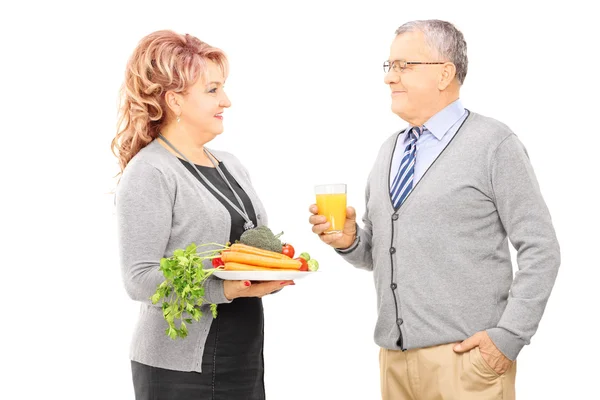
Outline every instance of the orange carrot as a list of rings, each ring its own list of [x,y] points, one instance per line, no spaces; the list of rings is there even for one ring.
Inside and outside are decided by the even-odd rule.
[[[224,266],[224,270],[227,271],[278,271],[278,269],[262,267],[258,266],[244,264],[233,262],[226,262]]]
[[[221,258],[225,263],[229,262],[233,262],[264,267],[282,269],[293,269],[298,270],[302,265],[301,261],[292,259],[286,256],[286,259],[279,259],[252,254],[235,251],[230,251],[222,253]]]
[[[269,257],[281,259],[290,259],[290,257],[280,253],[269,251],[239,243],[237,243],[230,246],[230,251],[236,251],[251,254]]]

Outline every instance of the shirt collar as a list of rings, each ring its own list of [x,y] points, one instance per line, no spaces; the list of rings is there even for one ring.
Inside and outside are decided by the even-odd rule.
[[[461,117],[466,112],[459,98],[457,99],[429,119],[424,125],[430,133],[440,141],[450,129]],[[406,132],[408,132],[412,127],[411,125]]]

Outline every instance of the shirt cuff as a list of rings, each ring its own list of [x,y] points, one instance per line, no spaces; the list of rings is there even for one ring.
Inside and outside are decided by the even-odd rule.
[[[514,361],[517,357],[522,348],[527,344],[523,339],[508,331],[502,328],[496,327],[487,330],[488,335],[498,349],[509,359]]]
[[[355,250],[358,246],[360,242],[360,237],[361,236],[357,235],[355,240],[354,241],[348,248],[342,249],[335,249],[335,251],[339,254],[341,254],[345,255],[350,253]]]

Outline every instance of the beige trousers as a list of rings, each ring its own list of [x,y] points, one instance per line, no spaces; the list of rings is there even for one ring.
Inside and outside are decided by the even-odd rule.
[[[381,388],[382,400],[515,400],[515,390],[516,362],[505,373],[500,376],[485,362],[478,347],[461,354],[455,353],[453,349],[454,343],[437,346],[405,351],[381,349],[380,354]]]

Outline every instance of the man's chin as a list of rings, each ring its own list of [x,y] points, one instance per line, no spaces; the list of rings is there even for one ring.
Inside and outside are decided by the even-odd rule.
[[[395,104],[392,103],[391,107],[391,111],[398,116],[404,119],[403,116],[406,116],[405,108],[399,105]]]

